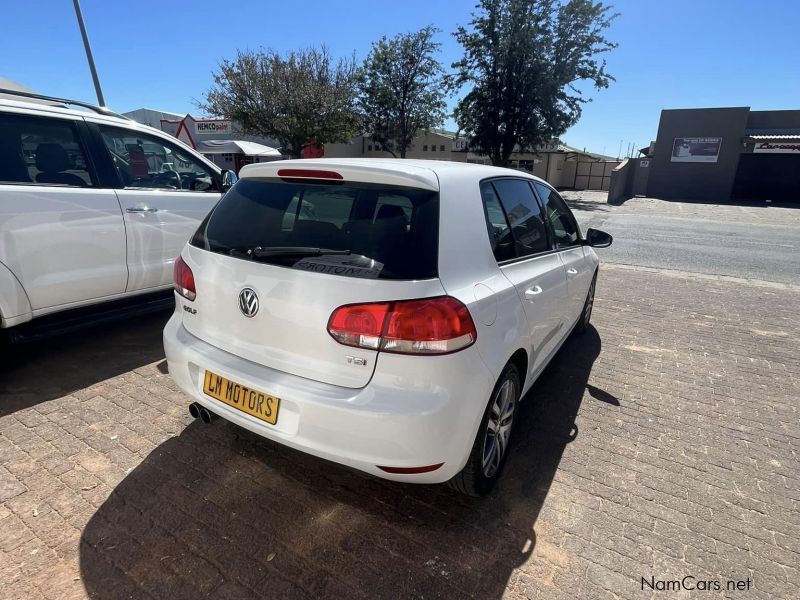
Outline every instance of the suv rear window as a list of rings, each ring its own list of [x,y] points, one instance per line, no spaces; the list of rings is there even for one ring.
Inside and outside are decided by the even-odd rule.
[[[217,253],[299,269],[344,276],[398,280],[433,278],[437,276],[438,250],[438,193],[414,188],[358,183],[332,184],[298,183],[272,179],[242,179],[225,195],[203,223],[191,241],[192,245]]]

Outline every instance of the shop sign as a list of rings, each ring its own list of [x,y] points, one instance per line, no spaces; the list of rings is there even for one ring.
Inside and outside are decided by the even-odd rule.
[[[722,140],[720,137],[682,137],[674,139],[671,158],[671,162],[694,162],[715,163],[717,162]]]
[[[195,133],[198,135],[212,135],[227,134],[231,133],[232,129],[231,120],[203,120],[195,122]]]
[[[753,152],[756,153],[800,153],[800,142],[767,141],[757,142],[754,147]]]

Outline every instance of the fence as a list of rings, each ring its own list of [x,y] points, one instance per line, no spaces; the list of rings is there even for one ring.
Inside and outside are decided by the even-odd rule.
[[[611,178],[611,174],[621,161],[598,161],[578,160],[576,161],[566,160],[563,166],[564,170],[561,177],[561,187],[576,190],[599,190],[608,191],[610,186]]]

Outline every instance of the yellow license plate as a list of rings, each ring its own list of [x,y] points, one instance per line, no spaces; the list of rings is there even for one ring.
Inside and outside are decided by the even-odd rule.
[[[277,420],[280,403],[280,399],[258,390],[253,389],[229,380],[210,371],[205,370],[203,389],[204,393],[232,407],[240,410],[270,424],[275,425]]]

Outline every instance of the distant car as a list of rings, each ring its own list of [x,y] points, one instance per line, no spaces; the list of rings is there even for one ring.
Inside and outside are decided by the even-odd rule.
[[[589,327],[599,260],[591,246],[608,246],[612,237],[591,228],[584,239],[573,216],[557,192],[540,179],[507,169],[440,161],[312,159],[246,166],[239,180],[204,221],[175,264],[176,311],[163,332],[170,375],[193,400],[189,411],[208,423],[215,414],[279,443],[388,479],[424,483],[451,482],[458,490],[475,495],[488,494],[502,470],[519,401],[571,332]],[[304,213],[306,202],[315,210]]]
[[[17,328],[33,319],[82,307],[170,289],[174,259],[234,177],[171,136],[105,110],[78,102],[0,89],[0,283],[0,329]],[[90,111],[67,109],[65,104],[78,104]]]

